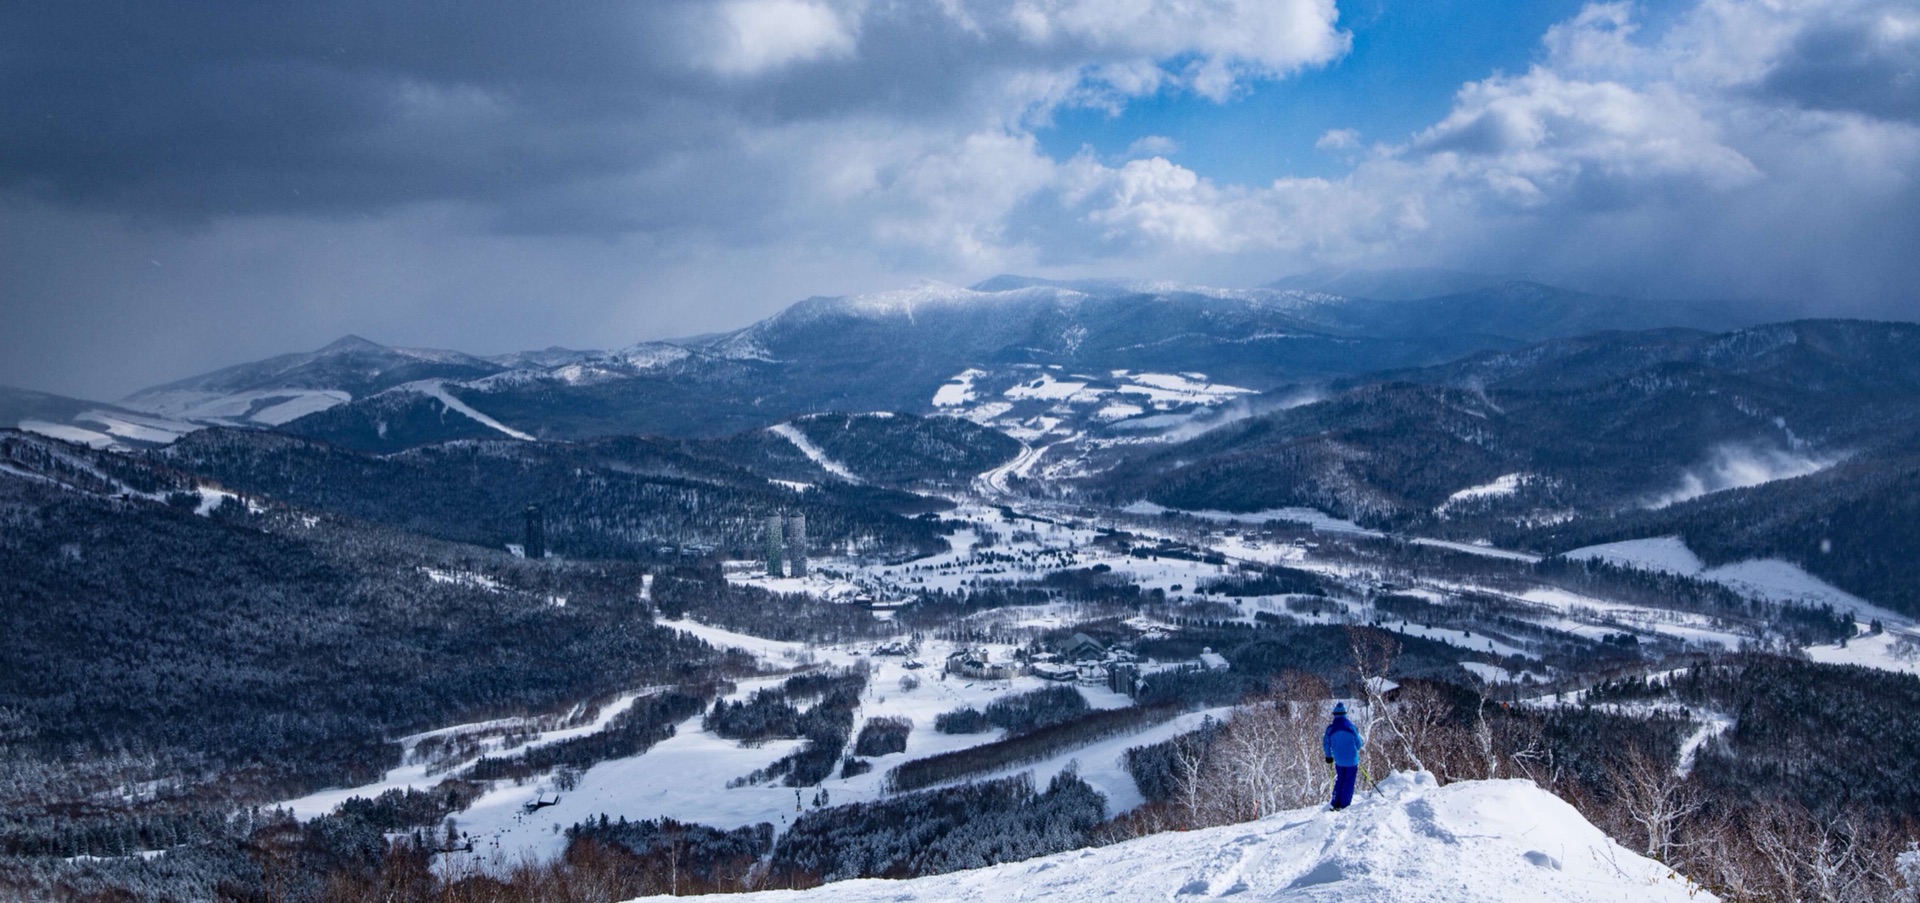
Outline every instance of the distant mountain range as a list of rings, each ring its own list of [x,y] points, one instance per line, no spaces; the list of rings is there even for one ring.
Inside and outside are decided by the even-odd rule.
[[[934,284],[865,296],[810,298],[740,330],[674,342],[649,342],[614,351],[552,349],[486,358],[450,351],[391,348],[350,336],[314,352],[284,355],[144,390],[113,406],[0,395],[0,424],[23,421],[92,444],[163,444],[204,425],[269,427],[376,452],[455,439],[509,435],[571,440],[606,435],[722,436],[821,411],[952,411],[934,398],[969,371],[1004,389],[1050,370],[1083,383],[1115,380],[1120,374],[1177,375],[1194,382],[1259,391],[1389,369],[1433,365],[1474,353],[1604,330],[1680,327],[1719,331],[1756,323],[1756,312],[1733,304],[1667,302],[1599,296],[1532,283],[1432,270],[1298,276],[1273,287],[1240,290],[1129,281],[1051,281],[1003,275],[969,288]],[[1070,422],[1151,432],[1220,407],[1162,395],[1147,402],[1062,411]],[[1046,411],[1029,403],[975,419],[1017,429]],[[1422,286],[1444,293],[1406,298]],[[1341,288],[1345,294],[1290,285]]]
[[[1913,509],[1920,474],[1913,449],[1920,438],[1920,325],[1814,319],[1715,334],[1673,330],[1597,334],[1474,356],[1435,367],[1372,375],[1314,401],[1240,420],[1179,444],[1110,448],[1077,486],[1094,498],[1121,505],[1143,500],[1177,509],[1252,512],[1294,506],[1316,507],[1375,527],[1549,553],[1612,540],[1679,534],[1713,562],[1768,557],[1788,559],[1850,591],[1908,611],[1920,610],[1920,571],[1900,549],[1920,541],[1920,512]]]
[[[1099,482],[1117,498],[1141,497],[1174,507],[1251,511],[1288,505],[1312,505],[1386,526],[1462,520],[1470,510],[1498,508],[1506,518],[1552,519],[1558,512],[1603,513],[1668,504],[1721,489],[1816,471],[1847,457],[1893,446],[1920,429],[1920,326],[1862,321],[1799,321],[1718,334],[1671,330],[1603,334],[1542,343],[1516,351],[1488,352],[1436,367],[1379,374],[1309,403],[1252,417],[1176,446],[1133,452]],[[1506,477],[1512,485],[1459,495]]]
[[[1527,277],[1515,274],[1497,275],[1430,267],[1420,268],[1372,269],[1327,266],[1279,279],[1263,286],[1270,289],[1334,294],[1349,297],[1388,301],[1408,300],[1481,291],[1509,283],[1530,281]]]
[[[1142,501],[1189,510],[1312,506],[1377,527],[1552,553],[1586,543],[1680,532],[1707,557],[1784,556],[1852,591],[1920,611],[1920,599],[1892,584],[1911,576],[1893,546],[1912,533],[1896,499],[1919,485],[1905,447],[1920,437],[1920,326],[1858,321],[1804,321],[1754,326],[1763,312],[1734,305],[1609,298],[1520,281],[1443,271],[1321,272],[1246,291],[1126,281],[1050,281],[1003,275],[969,288],[932,284],[872,295],[809,299],[737,331],[601,352],[555,348],[494,357],[383,346],[357,337],[144,390],[115,405],[0,389],[0,423],[96,447],[163,447],[206,427],[278,432],[362,453],[389,454],[455,440],[492,440],[478,460],[505,467],[517,440],[555,472],[641,469],[661,477],[731,485],[729,498],[759,499],[771,481],[832,486],[840,504],[906,510],[892,487],[957,484],[978,473],[988,492],[1041,492],[1118,505]],[[414,515],[298,480],[303,468],[373,467],[271,443],[256,447],[230,434],[180,447],[178,461],[228,484],[372,517]],[[665,438],[666,446],[606,446],[598,440],[637,435]],[[396,464],[389,496],[426,479]],[[447,514],[437,535],[465,539],[463,513]],[[903,418],[819,416],[827,412],[906,412]],[[585,466],[551,442],[584,443]],[[489,542],[512,529],[505,522],[487,526]],[[1839,540],[1852,555],[1824,555]]]

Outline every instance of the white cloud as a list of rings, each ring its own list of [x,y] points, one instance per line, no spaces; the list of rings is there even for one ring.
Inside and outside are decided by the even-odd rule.
[[[1179,143],[1170,137],[1163,135],[1146,135],[1131,143],[1126,152],[1129,157],[1169,156],[1179,151]]]
[[[1630,2],[1589,3],[1571,20],[1550,27],[1542,40],[1556,71],[1572,74],[1600,72],[1616,73],[1637,68],[1650,62],[1647,51],[1631,40],[1640,28],[1634,17],[1634,5]]]
[[[1354,150],[1360,148],[1360,135],[1358,131],[1353,129],[1333,129],[1325,132],[1315,143],[1315,148],[1323,152],[1346,151]]]
[[[1744,155],[1722,142],[1719,129],[1692,99],[1669,85],[1659,84],[1637,89],[1617,82],[1569,80],[1549,69],[1537,68],[1519,78],[1494,78],[1464,88],[1446,119],[1414,137],[1408,150],[1435,158],[1454,180],[1467,179],[1485,184],[1501,200],[1530,206],[1578,192],[1582,180],[1606,182],[1612,202],[1625,201],[1640,191],[1681,192],[1690,188],[1729,189],[1755,181],[1761,174]]]
[[[1083,155],[1064,170],[1062,200],[1093,230],[1088,236],[1094,253],[1149,257],[1157,265],[1180,256],[1280,252],[1327,259],[1346,259],[1380,250],[1427,226],[1419,196],[1357,193],[1350,184],[1316,178],[1283,179],[1261,188],[1217,184],[1192,170],[1159,158],[1132,161],[1111,169]]]
[[[1016,0],[1009,14],[1027,40],[1037,43],[1083,41],[1094,46],[1163,59],[1194,53],[1204,59],[1203,66],[1259,71],[1271,75],[1283,74],[1305,65],[1327,61],[1347,51],[1348,36],[1329,27],[1338,15],[1332,0],[1277,2],[1273,0]]]
[[[717,72],[732,75],[755,75],[798,63],[850,56],[855,50],[858,38],[851,24],[829,5],[808,0],[725,0],[712,10],[718,21],[715,44],[705,62]]]
[[[1630,3],[1596,3],[1543,35],[1543,61],[1522,74],[1497,75],[1462,86],[1448,115],[1398,144],[1375,146],[1340,179],[1282,179],[1268,186],[1228,186],[1164,161],[1135,161],[1111,170],[1080,160],[1065,196],[1096,231],[1092,254],[1125,251],[1131,261],[1159,251],[1161,261],[1195,253],[1308,263],[1429,262],[1548,273],[1636,291],[1867,300],[1907,296],[1920,270],[1897,245],[1920,226],[1920,110],[1901,90],[1920,83],[1920,55],[1908,60],[1911,15],[1884,0],[1823,0],[1794,5],[1757,0],[1703,0],[1660,35],[1646,38]],[[1329,153],[1358,149],[1358,134],[1336,129],[1315,144]],[[1829,77],[1836,71],[1894,73],[1877,79]]]

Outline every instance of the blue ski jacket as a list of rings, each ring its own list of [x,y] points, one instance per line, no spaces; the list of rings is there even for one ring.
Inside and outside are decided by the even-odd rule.
[[[1334,759],[1335,765],[1343,767],[1356,767],[1359,763],[1359,754],[1364,745],[1364,740],[1345,715],[1334,717],[1323,738],[1323,754]]]

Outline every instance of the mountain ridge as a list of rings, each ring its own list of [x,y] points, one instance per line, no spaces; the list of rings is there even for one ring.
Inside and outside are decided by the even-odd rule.
[[[1115,372],[1195,374],[1205,381],[1257,390],[1348,378],[1375,371],[1431,366],[1470,355],[1606,329],[1665,327],[1721,331],[1745,325],[1746,311],[1712,303],[1682,304],[1594,295],[1528,282],[1484,283],[1468,293],[1389,301],[1298,289],[1230,289],[1143,280],[1057,280],[1002,274],[967,287],[927,281],[892,291],[806,299],[740,329],[689,339],[641,342],[608,352],[555,348],[482,357],[457,351],[389,347],[350,333],[319,349],[234,365],[136,392],[121,406],[167,421],[151,442],[207,425],[283,428],[319,438],[373,434],[378,441],[363,448],[389,450],[489,434],[489,420],[517,433],[561,440],[624,433],[715,437],[819,412],[906,411],[932,414],[940,388],[971,368],[984,368],[1002,383],[1022,378],[1020,368],[1068,368],[1094,380]],[[113,436],[68,420],[69,436],[120,445],[146,427],[124,427]],[[1139,424],[1170,411],[1140,410]]]

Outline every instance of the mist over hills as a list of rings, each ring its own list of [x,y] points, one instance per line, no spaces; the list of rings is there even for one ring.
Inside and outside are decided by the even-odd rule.
[[[1598,296],[1533,283],[1423,272],[1339,275],[1321,282],[1353,291],[1377,290],[1383,298],[1295,288],[1222,289],[1118,280],[1053,281],[1002,275],[968,288],[933,284],[863,296],[806,299],[763,321],[733,331],[674,342],[648,342],[613,351],[550,349],[483,358],[454,351],[389,348],[351,335],[314,352],[284,355],[142,390],[120,405],[147,419],[145,429],[104,429],[77,419],[85,404],[56,405],[45,420],[99,435],[69,432],[68,439],[139,445],[165,441],[203,425],[274,427],[375,451],[500,433],[471,412],[530,435],[563,440],[626,433],[717,437],[820,411],[898,410],[927,413],[938,387],[967,368],[1057,367],[1097,374],[1115,370],[1203,373],[1213,381],[1260,390],[1381,370],[1439,364],[1471,353],[1609,329],[1681,327],[1718,331],[1751,324],[1757,312],[1732,304],[1661,302]],[[1452,292],[1414,296],[1419,286]]]
[[[1525,276],[1514,274],[1499,275],[1430,267],[1379,269],[1324,266],[1266,283],[1263,287],[1280,290],[1316,292],[1386,301],[1407,300],[1472,292],[1496,287],[1510,282],[1527,281]]]

